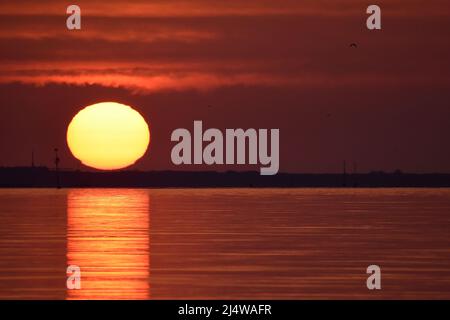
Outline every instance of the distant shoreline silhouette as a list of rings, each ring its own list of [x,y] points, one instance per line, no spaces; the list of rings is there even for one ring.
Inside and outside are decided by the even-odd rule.
[[[257,188],[334,187],[361,187],[365,188],[386,187],[450,187],[450,174],[440,173],[403,173],[399,171],[392,173],[383,172],[334,174],[330,173],[282,173],[272,176],[262,176],[256,171],[237,172],[233,171],[224,172],[204,171],[112,171],[103,172],[59,170],[58,182],[55,178],[55,171],[45,167],[0,167],[0,188],[55,188],[59,185],[63,188],[161,188],[214,188],[227,187],[246,188],[250,187]]]

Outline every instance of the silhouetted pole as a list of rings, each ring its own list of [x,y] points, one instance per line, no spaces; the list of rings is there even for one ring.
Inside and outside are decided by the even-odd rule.
[[[58,189],[61,188],[60,184],[59,169],[59,165],[60,159],[58,155],[58,148],[55,148],[54,150],[55,154],[55,158],[54,160],[56,172],[56,177],[57,187]]]
[[[35,167],[34,156],[34,149],[32,150],[31,159],[31,167],[34,168]]]
[[[343,166],[343,187],[346,187],[347,174],[346,169],[346,162],[344,159]]]
[[[357,187],[358,184],[357,179],[357,164],[355,161],[353,164],[353,175],[354,179],[353,183],[354,187]]]

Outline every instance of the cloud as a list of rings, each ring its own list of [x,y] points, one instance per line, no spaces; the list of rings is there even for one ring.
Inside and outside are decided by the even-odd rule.
[[[213,90],[230,86],[249,86],[303,88],[355,86],[431,85],[447,87],[450,81],[442,70],[450,68],[448,57],[450,53],[446,31],[450,26],[449,19],[424,14],[437,9],[435,1],[422,11],[417,0],[405,5],[397,0],[381,3],[389,18],[383,18],[387,26],[382,31],[369,33],[364,27],[365,12],[360,1],[350,0],[336,2],[283,0],[283,6],[276,0],[220,1],[135,1],[131,4],[123,1],[79,1],[84,16],[81,31],[68,31],[64,24],[65,9],[60,2],[45,0],[38,2],[32,1],[1,3],[0,36],[0,83],[18,82],[37,85],[56,83],[84,86],[92,84],[116,88],[124,88],[134,93],[145,94],[161,91]],[[361,45],[357,50],[349,49],[348,43],[356,41]],[[442,5],[439,12],[444,15],[450,6]]]
[[[368,3],[364,3],[359,0],[342,0],[338,1],[320,0],[234,0],[155,0],[151,1],[141,0],[130,1],[120,0],[107,1],[99,0],[78,0],[76,4],[81,7],[83,15],[101,17],[169,17],[256,16],[279,15],[289,15],[342,16],[357,15],[365,12]],[[386,10],[387,14],[404,16],[409,15],[417,16],[421,15],[448,16],[450,12],[447,0],[437,0],[424,2],[420,0],[411,0],[407,2],[400,0],[381,0],[376,3]],[[65,10],[68,4],[57,0],[43,0],[39,1],[23,0],[19,2],[0,2],[0,11],[4,15],[60,15],[65,14]]]
[[[0,40],[19,39],[35,41],[41,40],[64,39],[71,39],[75,41],[85,41],[100,40],[110,42],[136,42],[149,43],[161,41],[166,41],[186,43],[194,43],[200,41],[205,41],[217,38],[219,35],[213,31],[190,27],[179,26],[168,23],[158,23],[154,21],[140,21],[125,19],[101,19],[101,18],[84,21],[82,30],[70,32],[61,23],[61,19],[52,17],[45,17],[37,23],[36,18],[31,20],[25,16],[11,16],[0,21]]]
[[[157,72],[140,69],[138,73],[130,69],[110,70],[84,70],[75,71],[49,70],[21,70],[17,72],[11,71],[0,77],[0,83],[12,83],[16,82],[41,86],[49,84],[60,84],[80,86],[97,85],[107,87],[127,89],[134,94],[149,94],[161,91],[209,91],[224,87],[241,86],[278,87],[287,87],[303,89],[310,88],[330,88],[360,86],[414,86],[422,86],[430,83],[424,77],[405,77],[393,74],[387,76],[383,74],[353,74],[343,75],[317,74],[319,73],[287,76],[282,74],[260,73],[247,73],[243,71],[236,73],[183,72]]]

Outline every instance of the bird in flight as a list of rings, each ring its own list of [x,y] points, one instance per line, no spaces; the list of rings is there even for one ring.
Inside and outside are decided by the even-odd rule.
[[[355,48],[357,48],[357,44],[356,43],[352,43],[351,42],[350,47]]]

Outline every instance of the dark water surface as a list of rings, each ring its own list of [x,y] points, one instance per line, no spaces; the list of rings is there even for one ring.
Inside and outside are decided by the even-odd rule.
[[[163,190],[127,189],[0,189],[0,299],[176,299],[180,298],[193,299],[276,299],[397,298],[450,299],[450,189],[167,189]],[[380,265],[382,274],[382,290],[369,291],[366,286],[366,267],[373,264]],[[81,267],[81,290],[67,290],[66,285],[68,264]]]

